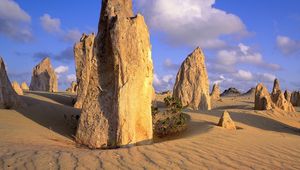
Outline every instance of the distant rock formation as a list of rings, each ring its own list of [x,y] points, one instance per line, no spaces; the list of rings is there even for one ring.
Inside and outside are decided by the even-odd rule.
[[[270,95],[266,87],[261,83],[259,83],[256,88],[255,95],[255,110],[270,110],[274,108],[275,108],[275,104],[273,103]]]
[[[242,95],[247,96],[254,96],[255,94],[256,89],[254,88],[250,88],[247,92]]]
[[[221,95],[221,96],[226,97],[235,97],[241,95],[241,92],[235,88],[231,87],[230,88],[224,91]]]
[[[220,92],[221,94],[219,84],[214,84],[212,90],[211,94],[210,95],[212,100],[219,100],[220,98]]]
[[[269,93],[267,89],[261,83],[256,87],[255,100],[255,110],[262,110],[279,109],[283,110],[287,112],[295,112],[295,110],[291,103],[286,100],[284,95],[280,89],[279,82],[277,79],[274,81],[274,85],[273,90],[271,96]]]
[[[226,111],[225,110],[221,117],[219,121],[218,126],[222,127],[226,129],[232,130],[236,130],[236,127],[234,122],[231,118],[229,113]]]
[[[282,92],[280,88],[279,81],[280,80],[276,79],[274,81],[273,91],[272,89],[271,97],[274,104],[275,103],[276,106],[281,109],[288,112],[295,112],[295,110],[292,104],[288,101],[286,99],[283,92]]]
[[[22,82],[21,87],[21,88],[24,92],[24,90],[29,90],[29,88],[26,82]]]
[[[291,102],[293,105],[294,106],[300,106],[300,91],[296,91],[292,93],[291,96]]]
[[[74,47],[74,54],[76,66],[76,70],[77,84],[78,85],[77,90],[77,100],[74,106],[76,108],[77,108],[81,109],[84,101],[86,97],[87,93],[88,86],[90,78],[92,62],[92,58],[94,54],[94,43],[95,37],[94,33],[93,33],[89,35],[83,34],[79,42],[76,43]]]
[[[291,102],[291,93],[287,90],[286,89],[284,95],[286,100],[289,102]]]
[[[176,80],[173,91],[173,97],[179,100],[183,105],[195,110],[211,110],[211,101],[209,91],[209,81],[205,63],[205,56],[200,48],[196,48],[185,60],[182,64],[180,69],[177,75]]]
[[[92,60],[91,72],[87,94],[82,110],[76,136],[76,141],[80,144],[86,145],[91,148],[113,148],[151,143],[153,138],[151,103],[153,92],[152,84],[153,78],[153,66],[151,52],[151,47],[149,33],[143,17],[139,14],[134,17],[132,7],[132,0],[103,0],[98,34],[95,40],[94,56]]]
[[[34,67],[32,77],[31,79],[30,90],[35,91],[55,92],[59,91],[58,90],[58,85],[56,73],[52,67],[51,63],[50,58],[46,57],[48,58],[43,59],[38,65]]]
[[[77,87],[78,87],[76,82],[73,81],[71,84],[71,85],[66,91],[70,93],[77,93]]]
[[[0,109],[8,109],[20,106],[22,105],[21,101],[19,97],[12,87],[12,86],[8,77],[7,74],[4,62],[1,56],[0,58]]]
[[[15,91],[18,95],[24,95],[23,91],[18,83],[19,82],[13,81],[12,84],[12,86]]]

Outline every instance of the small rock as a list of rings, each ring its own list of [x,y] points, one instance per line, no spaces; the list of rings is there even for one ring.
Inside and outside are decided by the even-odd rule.
[[[222,127],[226,129],[232,130],[236,130],[236,128],[235,124],[231,118],[229,113],[226,111],[225,110],[221,117],[219,121],[218,126]]]

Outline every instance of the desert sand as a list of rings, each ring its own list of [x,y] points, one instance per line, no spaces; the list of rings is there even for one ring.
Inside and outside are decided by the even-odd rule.
[[[0,169],[100,169],[300,169],[300,108],[296,108],[297,112],[289,114],[284,112],[264,111],[254,111],[253,96],[231,97],[223,97],[218,101],[212,103],[213,107],[211,111],[195,112],[184,110],[191,118],[187,130],[181,134],[163,139],[154,138],[154,144],[150,145],[110,150],[92,150],[75,144],[74,140],[76,119],[74,115],[79,115],[81,111],[72,107],[72,101],[75,96],[65,93],[26,92],[21,98],[28,106],[15,110],[0,110]],[[216,126],[224,110],[228,111],[239,130],[227,130]],[[158,96],[157,100],[161,100],[163,96]]]

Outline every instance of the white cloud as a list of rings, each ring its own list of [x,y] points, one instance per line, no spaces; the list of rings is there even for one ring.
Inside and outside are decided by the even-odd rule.
[[[69,74],[71,75],[67,75],[67,79],[66,79],[68,83],[73,83],[71,82],[76,81],[76,75],[74,74]]]
[[[238,71],[235,75],[236,78],[240,80],[249,81],[253,80],[253,76],[251,72],[249,71],[242,70],[238,70]]]
[[[276,41],[277,46],[280,51],[284,54],[286,55],[290,55],[300,52],[300,41],[291,39],[290,37],[284,36],[277,36]]]
[[[60,40],[68,42],[74,42],[79,41],[80,38],[82,34],[79,29],[66,29],[66,30],[61,28],[61,20],[58,18],[54,18],[48,14],[45,14],[41,17],[40,18],[41,24],[43,28],[46,32],[54,34],[58,36]]]
[[[41,24],[44,30],[49,33],[60,33],[61,31],[61,22],[59,18],[52,18],[49,14],[45,14],[41,17],[40,18]]]
[[[27,42],[33,39],[30,27],[31,19],[31,18],[15,1],[9,0],[0,0],[0,34],[2,34],[14,40],[23,42]]]
[[[249,64],[268,69],[273,70],[279,70],[281,69],[280,65],[272,63],[267,63],[263,58],[262,54],[258,52],[256,52],[250,47],[244,44],[240,43],[237,48],[221,50],[217,52],[216,62],[212,64],[212,67],[215,67],[217,64],[229,67],[230,68],[234,67],[237,64]]]
[[[66,41],[71,42],[75,42],[79,40],[82,35],[82,33],[77,29],[73,29],[66,31],[66,32],[64,36],[63,35],[63,40]]]
[[[238,16],[234,15],[213,7],[215,0],[151,0],[153,1],[145,0],[136,0],[137,6],[144,14],[151,28],[161,31],[166,35],[168,40],[172,43],[179,44],[187,44],[193,46],[200,46],[204,48],[216,48],[224,46],[226,43],[219,37],[226,35],[237,35],[241,36],[248,33],[247,32],[244,24]]]
[[[162,91],[171,90],[173,89],[173,85],[175,80],[175,76],[170,74],[162,76],[158,76],[157,74],[154,74],[154,77],[153,84],[157,92],[158,91]]]
[[[62,65],[60,66],[56,68],[55,67],[55,72],[58,74],[62,74],[68,72],[69,68],[68,66],[64,66]]]
[[[180,65],[178,64],[172,63],[174,62],[170,59],[168,58],[164,61],[163,65],[166,69],[175,70],[177,71],[179,69]]]

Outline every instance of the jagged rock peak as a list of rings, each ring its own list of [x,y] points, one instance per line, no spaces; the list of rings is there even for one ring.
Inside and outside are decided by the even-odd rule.
[[[181,101],[182,105],[195,110],[211,110],[211,102],[209,90],[209,81],[205,61],[205,57],[201,49],[198,47],[185,59],[180,68],[178,72],[176,77],[176,81],[173,90],[173,97]]]

